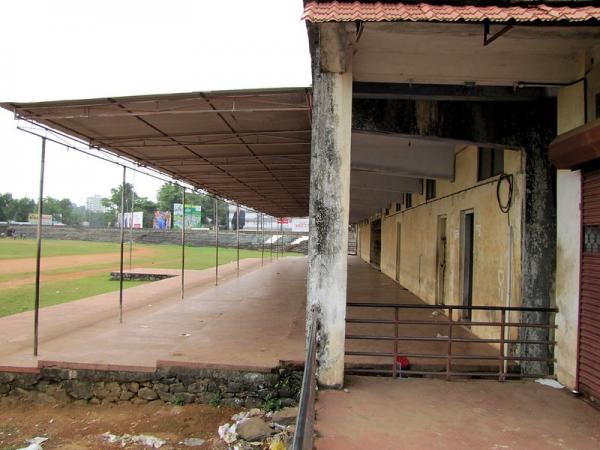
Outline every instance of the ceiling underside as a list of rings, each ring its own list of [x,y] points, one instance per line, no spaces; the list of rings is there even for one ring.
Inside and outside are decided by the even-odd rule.
[[[484,46],[485,24],[442,23],[374,22],[365,24],[356,44],[353,60],[354,81],[426,84],[472,84],[494,86],[519,86],[523,83],[569,83],[581,77],[579,58],[582,51],[597,52],[600,42],[600,27],[593,25],[559,26],[489,25],[488,39],[496,38]]]

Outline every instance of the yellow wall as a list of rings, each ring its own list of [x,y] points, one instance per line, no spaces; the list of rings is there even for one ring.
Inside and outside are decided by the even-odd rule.
[[[390,208],[391,214],[382,220],[382,272],[394,279],[396,275],[397,223],[401,224],[400,284],[428,303],[435,303],[437,275],[437,237],[438,217],[445,216],[447,220],[446,229],[447,241],[444,304],[460,304],[460,237],[461,211],[474,210],[474,250],[473,305],[507,305],[509,241],[508,233],[510,220],[513,235],[512,254],[512,294],[510,302],[512,306],[520,306],[521,262],[521,216],[523,200],[522,151],[504,150],[504,172],[514,175],[514,186],[512,206],[508,215],[500,211],[496,197],[497,177],[477,182],[477,147],[465,147],[456,151],[456,173],[454,181],[437,180],[436,198],[426,202],[424,195],[413,195],[413,207],[394,214],[394,205]],[[478,320],[500,319],[485,312],[474,314],[473,319]],[[362,251],[360,256],[368,262],[370,253]],[[370,225],[363,225],[360,229],[368,229]],[[359,238],[363,239],[366,233],[361,233]],[[363,243],[362,249],[369,246]]]
[[[358,227],[357,240],[358,250],[358,254],[364,261],[370,262],[370,243],[371,227],[370,223],[360,223]]]

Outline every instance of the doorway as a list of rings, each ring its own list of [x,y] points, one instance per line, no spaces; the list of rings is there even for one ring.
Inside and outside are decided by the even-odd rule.
[[[401,224],[397,222],[397,236],[396,243],[397,241],[396,252],[396,275],[395,279],[399,284],[400,280],[400,273],[401,251]]]
[[[377,219],[371,223],[371,235],[370,262],[375,268],[380,269],[381,257],[381,219]]]
[[[474,212],[471,210],[461,212],[461,267],[460,271],[461,277],[461,304],[468,307],[472,306],[473,286],[473,266],[474,244]],[[471,320],[472,315],[470,309],[464,309],[461,316],[465,320]]]
[[[437,238],[436,261],[436,296],[435,298],[436,304],[441,305],[445,303],[445,285],[447,242],[447,220],[446,216],[439,216],[437,224]]]

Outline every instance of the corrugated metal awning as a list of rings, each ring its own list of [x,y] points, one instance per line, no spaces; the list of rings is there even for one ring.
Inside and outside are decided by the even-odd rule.
[[[115,154],[152,168],[212,193],[275,216],[306,216],[308,212],[311,131],[310,88],[206,92],[34,103],[4,103],[0,105],[21,117],[83,140],[91,146],[103,148]]]

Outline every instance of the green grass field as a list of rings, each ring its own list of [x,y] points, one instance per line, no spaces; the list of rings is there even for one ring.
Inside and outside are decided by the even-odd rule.
[[[44,256],[61,256],[87,254],[93,254],[114,252],[119,250],[119,245],[114,243],[104,242],[63,241],[61,240],[47,240],[43,242],[43,252]],[[35,241],[28,239],[21,240],[3,239],[0,242],[0,259],[13,259],[35,257],[36,251]]]
[[[58,256],[97,255],[104,253],[114,253],[114,257],[107,261],[96,262],[92,256],[85,261],[74,266],[55,268],[44,268],[44,259],[42,263],[42,280],[40,300],[42,307],[71,301],[112,291],[118,290],[118,282],[110,280],[109,272],[119,268],[119,243],[48,240],[43,242],[42,253],[44,257]],[[0,275],[0,317],[33,309],[35,268],[32,264],[25,270],[11,270],[9,264]],[[132,268],[181,268],[181,247],[174,245],[158,245],[134,244],[134,255],[132,259]],[[18,240],[2,239],[0,243],[0,261],[12,259],[35,258],[36,244],[35,240]],[[207,247],[186,247],[186,269],[200,270],[215,267],[215,249]],[[236,260],[238,250],[229,248],[219,248],[219,266]],[[261,257],[261,251],[240,249],[240,259]],[[129,245],[125,249],[125,270],[129,269]],[[126,288],[137,286],[146,282],[130,282],[125,283]],[[265,258],[270,258],[270,250],[265,248]],[[297,255],[294,253],[286,253],[285,255]],[[51,280],[57,278],[70,278]]]

